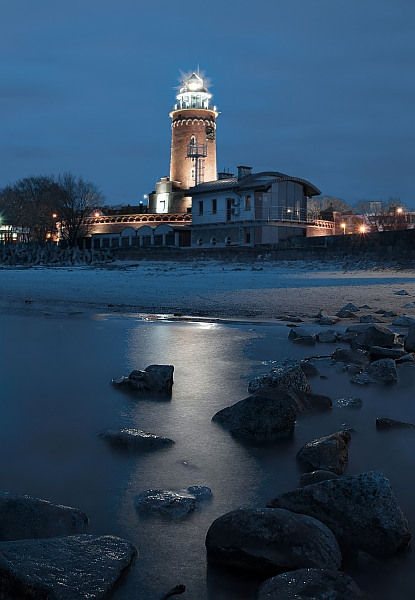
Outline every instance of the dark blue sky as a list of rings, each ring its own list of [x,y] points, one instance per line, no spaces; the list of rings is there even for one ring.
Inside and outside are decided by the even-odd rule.
[[[0,188],[24,176],[70,172],[97,183],[109,204],[135,204],[154,188],[156,180],[169,173],[171,131],[169,113],[173,105],[181,74],[200,68],[212,82],[211,90],[220,113],[217,124],[218,169],[235,172],[238,164],[253,166],[254,171],[276,170],[309,180],[326,194],[351,202],[397,197],[415,210],[414,181],[415,145],[415,0],[223,0],[219,3],[125,0],[13,0],[2,5],[0,31]]]

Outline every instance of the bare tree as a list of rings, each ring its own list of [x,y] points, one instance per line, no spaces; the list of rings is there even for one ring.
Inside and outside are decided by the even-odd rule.
[[[102,206],[104,199],[96,186],[90,182],[86,181],[81,177],[77,177],[68,172],[58,177],[59,195],[57,218],[61,224],[61,232],[63,239],[67,241],[68,245],[72,246],[76,245],[77,240],[84,237],[88,234],[90,227],[85,221],[85,218],[91,215],[94,210]]]
[[[44,243],[47,239],[47,235],[53,230],[54,226],[53,214],[56,209],[57,191],[57,187],[52,177],[46,176],[33,176],[18,180],[17,182],[3,189],[0,194],[2,209],[7,217],[7,219],[15,228],[19,228],[22,234],[26,236],[26,241],[33,239],[40,243]]]

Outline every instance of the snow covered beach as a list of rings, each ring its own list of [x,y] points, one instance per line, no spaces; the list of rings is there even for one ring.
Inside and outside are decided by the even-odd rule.
[[[348,302],[367,307],[372,312],[382,309],[410,315],[415,315],[415,271],[373,266],[362,269],[343,269],[335,265],[303,261],[283,262],[227,263],[212,261],[183,263],[164,261],[144,261],[139,263],[117,262],[102,266],[80,267],[5,267],[0,270],[0,311],[4,313],[28,312],[32,313],[69,314],[86,312],[163,314],[231,319],[253,319],[272,320],[282,316],[299,316],[307,320],[314,317],[320,309],[332,315]]]

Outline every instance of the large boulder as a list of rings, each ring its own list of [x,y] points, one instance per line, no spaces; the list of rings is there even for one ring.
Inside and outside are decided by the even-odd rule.
[[[305,515],[298,515],[286,510],[262,509],[247,509],[239,508],[218,518],[211,524],[206,537],[206,545],[209,562],[217,563],[262,577],[269,577],[290,570],[306,567],[326,568],[336,570],[341,566],[341,555],[337,541],[329,529],[320,522]]]
[[[400,358],[405,355],[405,351],[403,347],[391,348],[386,348],[379,346],[371,346],[369,350],[370,360],[373,361],[381,359],[388,358],[395,360]]]
[[[174,443],[174,441],[169,438],[159,436],[146,432],[132,428],[123,428],[119,429],[108,429],[99,433],[99,437],[107,441],[114,447],[129,450],[137,450],[141,451],[157,449]]]
[[[378,382],[385,383],[391,383],[397,381],[397,373],[395,361],[391,358],[384,358],[375,361],[368,365],[365,370],[368,375]]]
[[[251,394],[252,393],[264,387],[294,389],[296,389],[308,392],[311,392],[311,387],[297,359],[287,358],[275,364],[273,368],[267,374],[257,377],[249,383],[248,390]]]
[[[27,539],[4,542],[0,542],[0,597],[4,600],[30,599],[39,600],[79,600],[83,599],[98,600],[105,598],[123,572],[130,564],[137,553],[133,545],[128,541],[112,536],[77,535],[39,539]]]
[[[342,572],[332,570],[311,568],[305,568],[280,574],[269,579],[264,582],[259,589],[256,600],[363,600],[365,596],[362,593],[355,582],[346,574]]]
[[[308,345],[313,346],[316,342],[316,335],[311,333],[307,330],[301,327],[291,329],[288,335],[288,339],[294,343],[302,345]]]
[[[369,358],[366,352],[359,350],[354,350],[343,348],[337,348],[331,355],[333,361],[338,362],[343,362],[349,364],[361,365],[369,363]]]
[[[350,342],[352,347],[354,346],[362,348],[369,348],[372,346],[377,346],[390,347],[394,344],[395,336],[394,332],[384,325],[374,324],[359,324],[351,326],[346,329],[346,333],[350,333],[354,336]]]
[[[379,430],[404,429],[411,429],[415,428],[415,424],[413,424],[408,422],[381,417],[376,419],[376,428]]]
[[[126,389],[127,391],[142,392],[152,394],[166,394],[170,395],[172,391],[174,366],[170,365],[150,365],[143,370],[134,370],[127,376],[112,380],[112,385]]]
[[[294,429],[297,416],[303,411],[315,408],[322,410],[331,408],[331,399],[326,396],[295,390],[272,388],[261,388],[261,389],[244,399],[231,406],[220,410],[212,417],[212,421],[218,422],[237,437],[255,441],[267,441],[291,435]]]
[[[362,550],[375,557],[388,557],[399,551],[408,547],[411,537],[407,520],[397,503],[388,479],[381,472],[367,472],[357,475],[345,476],[307,486],[279,495],[268,503],[268,507],[285,509],[302,514],[307,514],[326,524],[333,532],[343,550],[349,551]]]
[[[57,505],[45,500],[9,492],[0,492],[0,540],[14,540],[28,538],[44,538],[82,533],[87,529],[88,517],[78,509],[61,505]]]
[[[310,472],[303,473],[300,477],[297,487],[299,488],[303,487],[307,485],[313,485],[313,484],[332,479],[339,477],[333,471],[323,470],[325,469],[321,469]]]
[[[178,519],[186,516],[197,508],[198,503],[211,497],[211,489],[205,486],[191,486],[186,489],[176,491],[155,489],[145,490],[135,497],[134,502],[135,509],[140,513],[145,513],[149,515],[158,515],[166,516],[173,519]]]
[[[304,471],[310,472],[323,469],[321,470],[331,471],[338,475],[342,475],[348,464],[348,447],[351,440],[351,436],[350,432],[345,430],[309,442],[300,449],[297,454],[297,460]]]

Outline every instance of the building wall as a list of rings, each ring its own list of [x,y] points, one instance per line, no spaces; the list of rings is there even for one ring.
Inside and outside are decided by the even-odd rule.
[[[213,181],[217,179],[216,149],[216,135],[211,139],[206,137],[206,127],[211,127],[216,134],[216,118],[217,114],[213,111],[204,109],[184,109],[171,112],[172,122],[172,136],[170,170],[170,180],[180,182],[180,187],[187,189],[195,185],[195,181],[192,177],[192,169],[194,169],[194,163],[190,158],[186,158],[188,146],[193,135],[196,138],[199,145],[206,144],[207,150],[207,155],[204,159],[203,180],[198,181]]]

